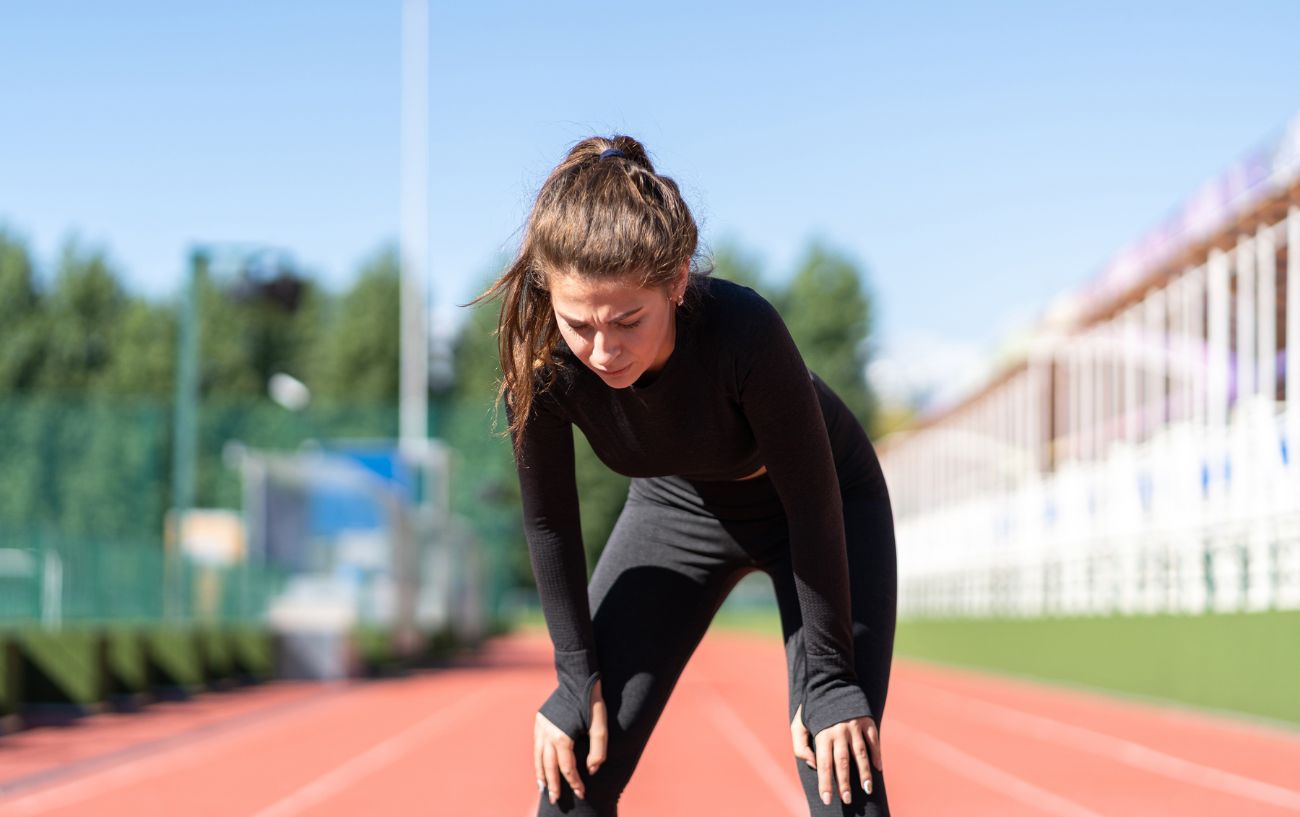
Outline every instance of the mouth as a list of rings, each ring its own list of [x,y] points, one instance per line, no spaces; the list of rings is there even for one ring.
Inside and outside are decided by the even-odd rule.
[[[631,364],[630,363],[619,369],[607,371],[598,369],[595,371],[606,377],[612,377],[620,375],[624,373],[630,368]]]

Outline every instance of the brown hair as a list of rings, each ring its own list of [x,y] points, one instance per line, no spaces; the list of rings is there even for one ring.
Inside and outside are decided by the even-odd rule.
[[[518,255],[497,281],[470,304],[501,296],[502,304],[496,332],[502,375],[497,394],[498,405],[504,398],[511,415],[508,431],[518,454],[523,428],[536,395],[555,383],[559,361],[552,356],[560,336],[552,309],[548,275],[575,274],[585,278],[624,279],[643,287],[665,286],[675,278],[683,263],[695,259],[698,236],[697,226],[673,179],[656,173],[641,143],[626,135],[607,137],[590,137],[575,144],[542,185],[529,216]],[[690,275],[687,290],[692,291],[695,275]]]

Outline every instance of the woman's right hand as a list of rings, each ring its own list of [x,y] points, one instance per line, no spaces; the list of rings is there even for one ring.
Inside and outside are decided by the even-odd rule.
[[[544,788],[549,790],[549,800],[553,804],[559,799],[562,778],[567,781],[579,799],[585,799],[585,791],[577,766],[574,749],[575,741],[538,712],[535,719],[534,740],[534,763],[539,791]],[[586,762],[588,773],[593,775],[605,760],[608,736],[606,707],[603,700],[601,683],[598,679],[592,687],[589,738],[589,750]]]

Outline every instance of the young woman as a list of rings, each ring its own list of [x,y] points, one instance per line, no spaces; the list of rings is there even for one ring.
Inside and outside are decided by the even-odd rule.
[[[728,593],[745,574],[761,569],[773,580],[785,641],[793,754],[812,815],[888,815],[879,733],[890,672],[896,613],[896,569],[892,514],[880,466],[862,427],[837,396],[805,365],[778,312],[751,289],[692,270],[698,228],[672,179],[657,173],[636,139],[619,136],[581,140],[550,174],[535,200],[517,260],[480,299],[502,297],[498,336],[504,398],[521,484],[526,538],[554,653],[559,684],[535,716],[534,752],[540,814],[612,815],[684,666]],[[588,584],[574,473],[573,426],[578,426],[607,467],[632,478],[626,503]]]

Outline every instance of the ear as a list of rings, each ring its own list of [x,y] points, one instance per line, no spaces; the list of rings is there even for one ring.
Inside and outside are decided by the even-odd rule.
[[[680,295],[684,293],[689,274],[690,264],[690,259],[688,258],[682,262],[678,273],[678,277],[675,283],[676,292]]]

